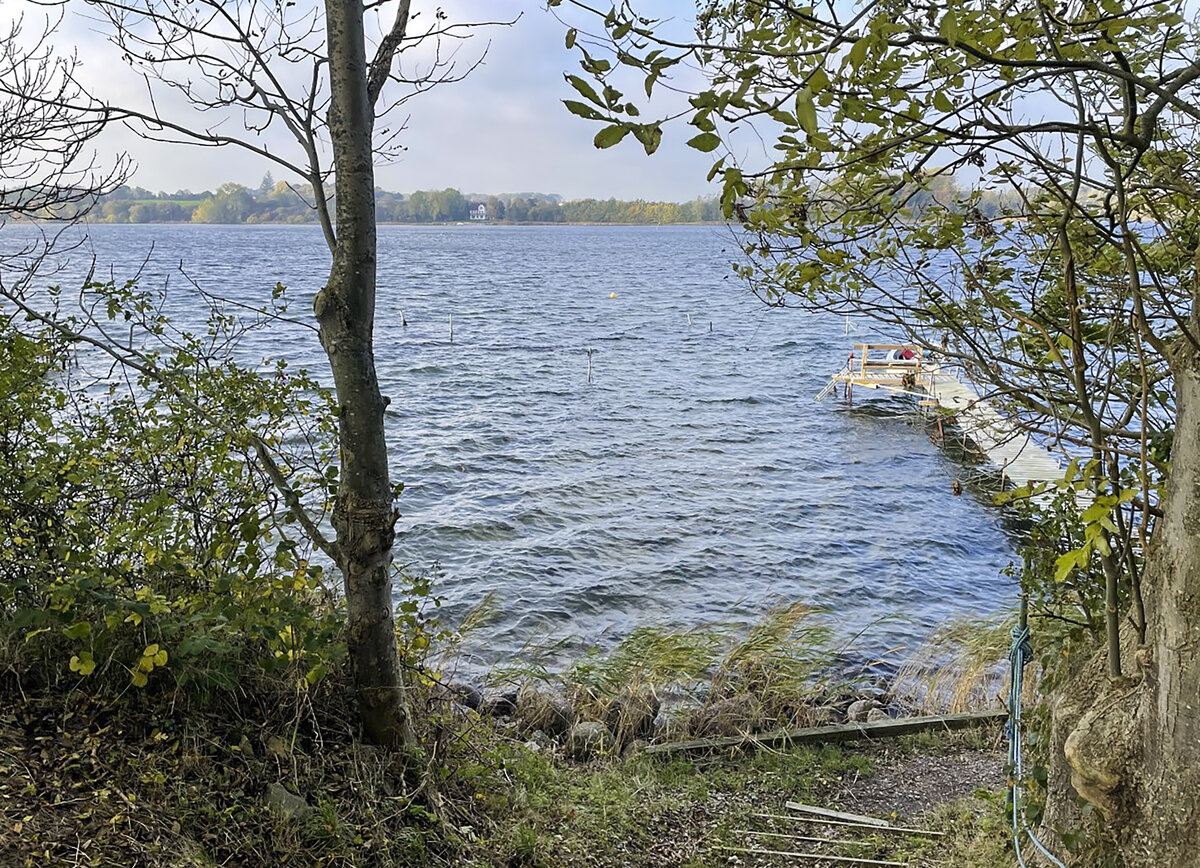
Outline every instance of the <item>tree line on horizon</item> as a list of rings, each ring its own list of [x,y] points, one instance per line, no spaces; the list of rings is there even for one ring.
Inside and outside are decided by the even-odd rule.
[[[391,223],[450,223],[471,221],[473,212],[483,205],[486,222],[517,223],[681,224],[725,222],[718,196],[676,202],[585,198],[566,201],[558,194],[528,193],[471,196],[453,188],[421,190],[406,194],[375,189],[377,221]],[[106,223],[294,224],[317,223],[311,187],[274,181],[269,172],[256,189],[229,181],[213,191],[193,192],[187,189],[156,193],[138,186],[124,185],[99,198],[89,215],[92,221]],[[908,209],[915,216],[932,205],[965,202],[970,194],[950,173],[932,174],[916,184],[906,195]],[[1014,195],[987,189],[975,195],[974,206],[985,219],[1001,216],[1012,208]]]
[[[381,222],[412,223],[468,222],[481,204],[488,222],[527,223],[619,223],[642,224],[723,222],[719,203],[714,196],[680,203],[641,200],[595,199],[563,200],[559,195],[538,193],[469,196],[452,187],[440,190],[419,190],[405,195],[376,189],[376,218]],[[194,193],[189,190],[156,193],[137,186],[124,185],[99,199],[90,216],[94,221],[108,223],[143,223],[184,222],[214,224],[277,223],[300,224],[318,222],[317,212],[312,205],[311,188],[275,182],[269,173],[256,189],[229,181],[213,191]]]

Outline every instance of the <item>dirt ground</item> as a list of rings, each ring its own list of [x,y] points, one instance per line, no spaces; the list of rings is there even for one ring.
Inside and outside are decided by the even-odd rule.
[[[899,752],[892,746],[880,744],[875,755],[875,771],[866,775],[855,775],[841,781],[839,786],[828,794],[828,801],[852,812],[884,818],[914,820],[936,806],[970,797],[977,789],[997,790],[1005,786],[1006,751],[1002,741],[993,748],[960,747],[943,754],[916,754]]]

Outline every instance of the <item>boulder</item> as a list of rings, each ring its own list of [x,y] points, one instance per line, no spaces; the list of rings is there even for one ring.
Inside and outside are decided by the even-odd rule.
[[[604,724],[597,721],[583,721],[575,724],[571,727],[568,739],[568,750],[572,757],[578,760],[588,760],[604,755],[613,753],[616,743],[612,734]]]
[[[641,739],[637,739],[630,742],[623,750],[622,756],[627,759],[635,757],[643,753],[649,745],[649,742]]]
[[[302,821],[308,818],[314,810],[304,798],[291,792],[280,783],[270,783],[267,788],[265,795],[265,801],[268,808],[274,815],[285,819]]]
[[[447,688],[450,694],[460,705],[477,712],[481,710],[483,703],[483,695],[479,688],[467,683],[453,683]]]
[[[652,723],[654,737],[660,741],[677,741],[687,739],[692,733],[692,720],[700,711],[702,706],[699,702],[685,695],[668,695],[661,700],[659,709]]]
[[[762,720],[761,702],[751,694],[740,694],[733,697],[713,703],[697,712],[693,717],[692,726],[694,734],[702,738],[731,736],[743,734],[755,728]]]
[[[839,712],[834,706],[828,705],[807,708],[805,714],[808,726],[816,727],[832,725],[841,722]]]
[[[547,750],[553,747],[554,741],[548,734],[541,730],[534,730],[530,735],[524,746],[535,753],[540,751]]]
[[[608,706],[604,721],[620,742],[625,743],[635,739],[647,737],[654,732],[656,718],[663,704],[651,689],[645,688],[625,688]]]
[[[553,737],[565,736],[574,722],[575,716],[572,706],[559,692],[542,683],[530,681],[519,690],[516,702],[515,715],[522,729],[526,731],[541,730]]]
[[[515,713],[518,695],[518,689],[512,685],[503,685],[505,686],[486,687],[481,691],[479,705],[477,710],[482,714],[494,717],[501,717],[510,716]]]
[[[847,710],[846,718],[848,722],[865,722],[871,710],[879,708],[879,704],[876,699],[861,699],[851,703]]]

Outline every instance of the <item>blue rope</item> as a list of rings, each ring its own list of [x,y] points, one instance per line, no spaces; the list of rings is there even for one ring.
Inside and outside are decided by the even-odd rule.
[[[1037,837],[1024,821],[1022,794],[1023,766],[1021,722],[1023,678],[1024,668],[1033,654],[1030,631],[1025,620],[1023,604],[1021,623],[1011,630],[1012,642],[1009,654],[1010,670],[1010,688],[1008,702],[1009,719],[1005,729],[1009,740],[1009,763],[1012,769],[1012,776],[1010,784],[1010,805],[1012,813],[1012,828],[1015,851],[1020,868],[1029,868],[1022,854],[1020,839],[1023,831],[1032,843],[1056,868],[1067,868]]]

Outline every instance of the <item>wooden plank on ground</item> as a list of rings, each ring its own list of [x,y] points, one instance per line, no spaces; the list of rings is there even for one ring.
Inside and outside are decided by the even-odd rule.
[[[1007,718],[1006,711],[988,711],[894,719],[885,721],[839,724],[820,727],[775,730],[771,732],[650,745],[645,752],[651,754],[661,754],[714,751],[733,748],[782,747],[799,744],[832,743],[856,740],[893,737],[928,730],[955,730],[999,723]]]
[[[731,833],[746,835],[779,838],[796,841],[802,841],[811,843],[832,844],[855,847],[876,847],[875,842],[865,841],[857,841],[846,839],[807,836],[776,832],[740,829],[734,829]]]
[[[887,820],[863,815],[853,814],[825,808],[787,801],[784,806],[789,810],[831,819],[862,824],[875,827],[885,827],[891,824]]]
[[[875,866],[895,866],[895,868],[907,868],[907,863],[818,853],[812,853],[726,846],[720,846],[713,849],[743,854],[781,856],[786,858]]]
[[[889,825],[883,826],[853,822],[832,820],[800,815],[783,815],[763,813],[755,813],[751,816],[764,819],[782,820],[799,823],[869,829],[873,832],[883,832],[934,837],[944,837],[944,832],[907,827]]]

